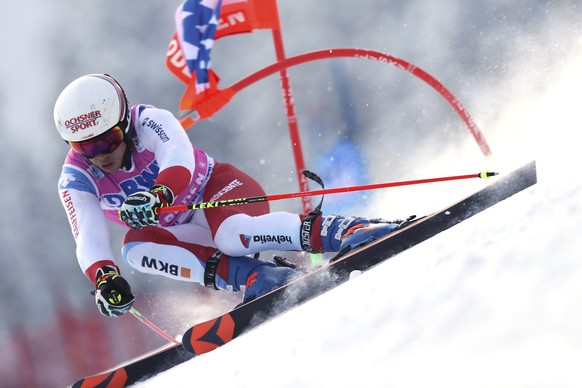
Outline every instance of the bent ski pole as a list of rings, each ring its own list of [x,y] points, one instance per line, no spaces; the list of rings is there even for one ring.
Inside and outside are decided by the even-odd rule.
[[[473,174],[452,176],[433,178],[414,180],[373,184],[316,190],[300,192],[250,197],[188,204],[165,207],[158,209],[158,213],[165,213],[179,211],[206,209],[225,206],[229,206],[249,204],[258,202],[271,201],[309,196],[343,193],[392,187],[412,185],[465,179],[479,178],[486,179],[499,174],[495,172],[484,171],[482,172]]]
[[[171,342],[175,343],[176,344],[180,344],[180,342],[175,339],[168,334],[152,322],[145,318],[138,310],[133,307],[131,307],[129,311],[135,317],[159,335]]]

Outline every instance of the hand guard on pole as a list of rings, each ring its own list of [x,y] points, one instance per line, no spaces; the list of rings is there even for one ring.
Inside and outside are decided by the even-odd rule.
[[[158,209],[172,204],[174,200],[174,196],[172,192],[168,187],[162,185],[158,185],[153,187],[148,191],[137,192],[128,196],[124,202],[119,212],[120,219],[127,224],[130,228],[138,230],[144,227],[157,225],[159,221]]]
[[[127,313],[131,308],[135,298],[128,283],[118,272],[115,267],[109,266],[105,266],[97,270],[96,279],[96,283],[95,300],[100,312],[106,316],[116,317]]]

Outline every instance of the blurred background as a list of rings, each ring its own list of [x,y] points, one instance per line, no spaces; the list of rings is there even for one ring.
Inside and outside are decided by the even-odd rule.
[[[314,62],[289,69],[306,167],[322,176],[328,187],[470,173],[491,167],[513,167],[535,156],[537,135],[524,123],[507,114],[506,104],[542,95],[552,83],[558,67],[567,65],[582,55],[581,6],[580,1],[446,1],[344,0],[278,1],[287,57],[321,49],[345,47],[372,49],[403,58],[430,73],[455,94],[483,132],[496,158],[486,161],[463,122],[441,96],[418,79],[390,65],[358,59],[338,59]],[[165,54],[174,28],[174,13],[180,1],[124,0],[32,2],[0,2],[1,23],[0,100],[2,183],[3,219],[0,236],[0,348],[0,380],[5,387],[63,386],[163,346],[165,342],[130,315],[114,319],[99,315],[90,292],[93,288],[77,266],[73,239],[57,193],[57,180],[68,147],[54,129],[52,114],[55,98],[71,80],[88,73],[105,72],[116,78],[124,87],[131,103],[147,103],[176,112],[184,87],[165,67]],[[271,76],[242,91],[220,113],[188,130],[192,142],[221,161],[233,163],[257,178],[269,194],[292,192],[298,188],[278,76]],[[118,263],[137,294],[135,308],[172,335],[178,335],[190,325],[235,306],[241,296],[213,292],[201,286],[133,272],[121,259]],[[350,194],[340,200],[327,196],[323,211],[395,218],[435,211],[422,204],[427,195],[449,205],[471,188],[461,183]],[[211,59],[224,87],[276,61],[270,31],[261,31],[224,38],[215,43]],[[272,209],[301,212],[300,200],[272,202]],[[393,205],[391,214],[379,214],[369,204],[373,198]],[[118,248],[124,231],[112,225],[112,244]],[[513,112],[527,115],[527,107],[517,105]]]

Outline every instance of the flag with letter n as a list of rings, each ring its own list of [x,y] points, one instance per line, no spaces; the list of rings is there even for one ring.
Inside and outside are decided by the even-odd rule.
[[[196,111],[203,118],[209,117],[218,110],[207,104],[201,106],[202,102],[208,100],[219,92],[218,85],[219,77],[212,71],[210,55],[214,40],[230,35],[242,33],[247,33],[260,29],[279,29],[280,25],[276,0],[186,0],[177,8],[175,16],[176,32],[173,36],[166,55],[166,65],[171,72],[186,85],[186,89],[180,101],[180,111]]]

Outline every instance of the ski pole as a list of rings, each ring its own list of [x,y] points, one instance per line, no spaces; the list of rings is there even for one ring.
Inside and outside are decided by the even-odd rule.
[[[483,172],[471,174],[423,179],[373,184],[343,187],[282,194],[278,194],[241,198],[188,204],[165,207],[158,209],[158,213],[165,213],[179,211],[206,209],[225,206],[229,206],[249,204],[258,202],[271,201],[309,196],[343,193],[367,190],[371,190],[392,187],[412,185],[465,179],[471,179],[473,178],[486,179],[499,174],[495,172],[483,171]]]
[[[133,307],[131,307],[129,311],[135,317],[159,335],[171,342],[175,343],[176,344],[181,344],[181,343],[172,337],[152,322],[145,318],[138,310]]]

